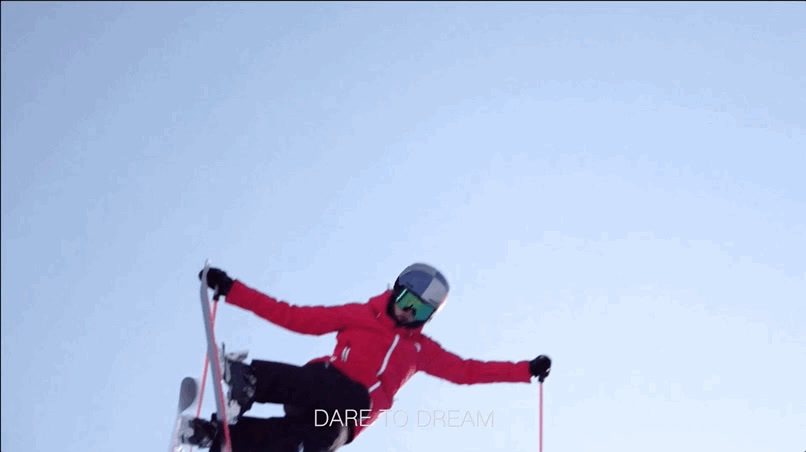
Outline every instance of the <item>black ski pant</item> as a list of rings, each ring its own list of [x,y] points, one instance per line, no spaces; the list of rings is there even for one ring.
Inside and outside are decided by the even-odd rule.
[[[332,450],[334,444],[346,425],[346,443],[352,442],[355,423],[345,421],[349,418],[354,419],[370,407],[369,393],[365,387],[349,378],[327,362],[319,362],[298,366],[276,362],[253,360],[250,366],[256,378],[255,402],[284,404],[285,416],[268,418],[242,417],[233,425],[229,426],[233,452],[298,452],[302,444],[304,452],[316,452]],[[218,452],[219,445],[217,440],[210,452]]]

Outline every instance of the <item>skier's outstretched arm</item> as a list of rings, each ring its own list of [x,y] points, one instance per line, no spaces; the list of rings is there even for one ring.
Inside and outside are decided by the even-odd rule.
[[[240,281],[231,278],[222,270],[215,268],[209,268],[207,278],[208,286],[216,290],[218,294],[223,295],[227,303],[246,309],[267,320],[277,325],[292,331],[303,334],[320,335],[341,330],[363,315],[367,315],[364,304],[354,303],[336,306],[296,306],[272,297],[247,286]]]
[[[530,382],[533,376],[545,378],[550,370],[551,362],[549,358],[542,355],[530,361],[525,360],[516,362],[504,361],[483,361],[472,359],[465,359],[441,347],[436,341],[428,340],[423,344],[423,349],[418,364],[418,369],[436,377],[458,384],[469,384],[507,382]]]

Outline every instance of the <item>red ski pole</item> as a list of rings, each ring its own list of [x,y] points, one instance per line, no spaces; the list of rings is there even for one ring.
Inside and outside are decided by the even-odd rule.
[[[543,384],[544,378],[542,375],[539,379],[539,440],[539,452],[543,452]]]

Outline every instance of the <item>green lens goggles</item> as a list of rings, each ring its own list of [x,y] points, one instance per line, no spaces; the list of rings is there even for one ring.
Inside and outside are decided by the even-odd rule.
[[[414,316],[415,321],[427,321],[435,311],[437,309],[420,299],[417,295],[407,289],[404,289],[397,297],[395,301],[396,305],[402,310],[411,310]]]

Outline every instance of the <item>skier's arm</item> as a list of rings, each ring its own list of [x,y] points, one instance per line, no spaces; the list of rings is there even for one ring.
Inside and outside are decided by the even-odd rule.
[[[226,302],[250,311],[263,318],[279,326],[298,333],[316,335],[327,334],[344,328],[365,313],[365,305],[354,303],[337,306],[296,306],[269,296],[247,286],[235,279],[225,298]]]
[[[429,339],[422,344],[423,348],[418,364],[418,369],[436,377],[458,384],[467,384],[509,382],[530,382],[532,376],[529,367],[529,361],[510,362],[506,361],[483,361],[471,359],[464,359],[455,354],[445,350],[436,342]]]

